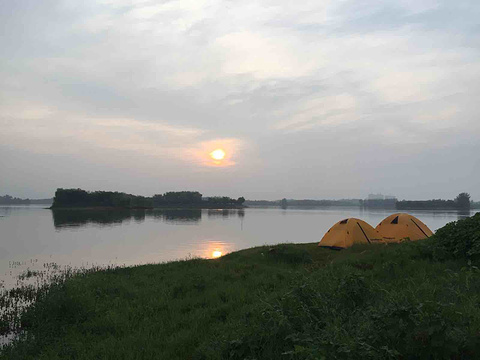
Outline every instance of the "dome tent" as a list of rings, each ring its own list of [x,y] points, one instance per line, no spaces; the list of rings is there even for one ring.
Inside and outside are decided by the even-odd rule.
[[[413,241],[424,239],[433,235],[433,232],[424,223],[414,216],[404,213],[397,213],[387,217],[377,225],[376,229],[383,239],[387,242],[399,242],[405,239],[409,239]]]
[[[338,222],[330,228],[319,243],[317,246],[335,248],[346,248],[358,243],[369,243],[381,241],[381,237],[373,227],[364,221],[356,218],[349,218]]]

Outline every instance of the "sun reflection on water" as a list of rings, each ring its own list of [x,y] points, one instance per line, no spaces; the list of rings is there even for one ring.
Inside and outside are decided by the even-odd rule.
[[[203,250],[200,252],[204,254],[199,256],[209,259],[216,259],[221,257],[235,250],[235,246],[231,243],[215,240],[208,240],[203,243]]]

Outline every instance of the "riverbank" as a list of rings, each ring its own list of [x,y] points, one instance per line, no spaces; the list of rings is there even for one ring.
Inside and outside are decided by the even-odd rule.
[[[480,280],[477,249],[479,240],[473,235],[480,229],[480,215],[441,228],[433,239],[411,243],[358,246],[342,251],[318,248],[316,244],[286,244],[258,247],[229,254],[216,260],[193,259],[162,264],[103,270],[74,276],[51,287],[49,293],[41,293],[35,305],[22,316],[22,328],[27,332],[23,339],[3,352],[1,359],[118,359],[236,359],[255,358],[259,359],[364,358],[376,359],[395,358],[473,358],[480,354],[480,310],[477,305],[480,300]]]

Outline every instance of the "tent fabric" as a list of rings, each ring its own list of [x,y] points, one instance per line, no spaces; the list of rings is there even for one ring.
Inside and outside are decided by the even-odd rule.
[[[319,243],[318,246],[336,248],[346,248],[358,243],[369,243],[382,241],[377,231],[370,225],[364,221],[354,218],[349,218],[338,222],[330,228]]]
[[[414,216],[404,213],[397,213],[389,216],[383,220],[377,225],[376,229],[385,242],[400,242],[407,239],[414,241],[427,238],[433,235],[433,232],[424,223]]]

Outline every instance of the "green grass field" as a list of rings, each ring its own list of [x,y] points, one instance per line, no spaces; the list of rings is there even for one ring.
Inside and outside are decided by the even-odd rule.
[[[51,286],[48,292],[38,292],[36,303],[20,316],[23,333],[20,339],[3,350],[0,359],[336,359],[444,359],[467,359],[480,357],[480,273],[476,265],[480,239],[480,215],[440,229],[434,239],[390,245],[355,246],[341,252],[318,247],[314,244],[284,244],[247,249],[213,260],[193,259],[162,264],[105,270],[77,275]]]

